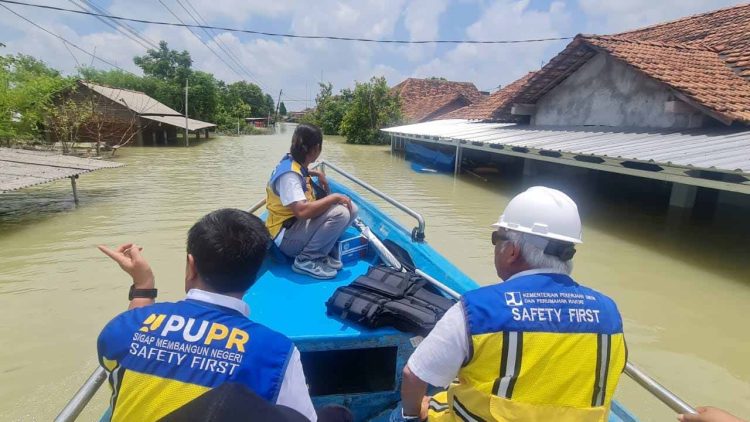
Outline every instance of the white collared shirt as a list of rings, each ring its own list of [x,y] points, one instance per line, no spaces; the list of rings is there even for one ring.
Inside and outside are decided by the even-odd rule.
[[[455,378],[464,362],[469,358],[469,343],[465,316],[461,304],[457,303],[448,310],[426,338],[421,342],[408,361],[407,366],[417,377],[431,385],[438,387],[448,387]],[[523,276],[545,273],[561,273],[553,269],[546,268],[528,270],[515,274],[507,279],[506,282]]]
[[[317,422],[317,416],[310,397],[305,378],[298,349],[294,347],[287,366],[276,403],[293,409],[299,412],[313,422]],[[192,289],[188,291],[186,298],[216,305],[235,310],[248,317],[250,313],[250,309],[245,301],[229,296],[197,289]]]

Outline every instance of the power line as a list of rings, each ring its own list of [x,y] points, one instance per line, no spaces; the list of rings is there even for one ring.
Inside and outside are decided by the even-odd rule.
[[[214,40],[222,51],[228,56],[231,61],[237,65],[239,69],[243,71],[248,76],[261,87],[265,89],[262,83],[257,79],[256,75],[247,68],[231,50],[219,37],[215,37],[216,32],[212,30],[210,33],[207,29],[202,28],[208,37]],[[188,14],[196,23],[208,25],[208,22],[202,17],[198,11],[189,0],[185,0],[185,3],[192,9],[195,14],[195,16],[186,8],[180,0],[176,1]]]
[[[137,76],[133,73],[114,64],[102,58],[98,57],[84,49],[73,43],[69,41],[61,36],[50,31],[18,13],[1,3],[0,5],[4,8],[13,14],[34,26],[55,37],[59,39],[63,42],[90,56],[94,59],[98,60],[110,66],[132,75]]]
[[[96,16],[96,20],[97,19],[106,25],[112,28],[116,31],[120,33],[132,41],[133,41],[147,49],[150,48],[140,40],[127,33],[123,30],[119,28],[119,22],[115,21],[108,20],[102,17]],[[69,0],[72,4],[85,11],[90,11],[85,5],[76,3],[75,0]],[[117,22],[117,25],[112,22]]]
[[[158,49],[157,43],[152,40],[148,37],[142,34],[134,28],[124,22],[116,21],[118,20],[109,19],[109,21],[122,28],[144,42],[149,46],[154,49]],[[96,12],[104,14],[108,14],[108,11],[96,5],[93,1],[87,0],[78,0],[85,3],[92,9]]]
[[[391,44],[514,44],[569,40],[574,37],[556,37],[532,39],[506,40],[416,40],[390,39],[377,39],[353,37],[315,35],[302,35],[286,33],[278,33],[235,28],[219,27],[218,26],[185,24],[184,22],[178,23],[124,17],[76,10],[46,5],[33,4],[12,0],[0,0],[0,3],[6,3],[39,8],[86,15],[104,17],[124,21],[166,26],[212,29],[216,30],[286,38],[303,39],[317,39]]]
[[[239,76],[242,77],[241,73],[239,72],[222,57],[201,38],[194,32],[191,26],[184,23],[179,16],[174,13],[162,0],[158,0],[160,4],[182,24],[181,26],[186,27],[195,38],[196,38],[207,48],[220,60],[233,72]]]

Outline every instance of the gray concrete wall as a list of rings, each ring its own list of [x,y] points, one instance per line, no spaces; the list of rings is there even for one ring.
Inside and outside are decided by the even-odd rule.
[[[658,128],[677,128],[700,127],[704,117],[696,110],[694,114],[665,112],[665,101],[673,99],[670,93],[664,86],[605,54],[599,54],[592,59],[537,102],[537,110],[531,121],[531,125],[597,125],[621,127]]]

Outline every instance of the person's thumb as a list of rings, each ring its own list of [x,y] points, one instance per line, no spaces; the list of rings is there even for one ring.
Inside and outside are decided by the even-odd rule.
[[[142,260],[142,253],[141,255],[142,248],[135,244],[133,244],[129,251],[132,260],[135,261]]]

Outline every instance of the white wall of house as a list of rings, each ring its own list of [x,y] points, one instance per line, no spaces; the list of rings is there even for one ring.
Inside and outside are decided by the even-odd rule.
[[[596,125],[620,127],[651,128],[689,128],[700,127],[705,120],[703,114],[691,107],[684,107],[689,112],[677,113],[665,111],[665,102],[675,99],[669,90],[661,84],[608,55],[600,53],[589,61],[543,97],[537,103],[536,111],[531,120],[531,125]]]

